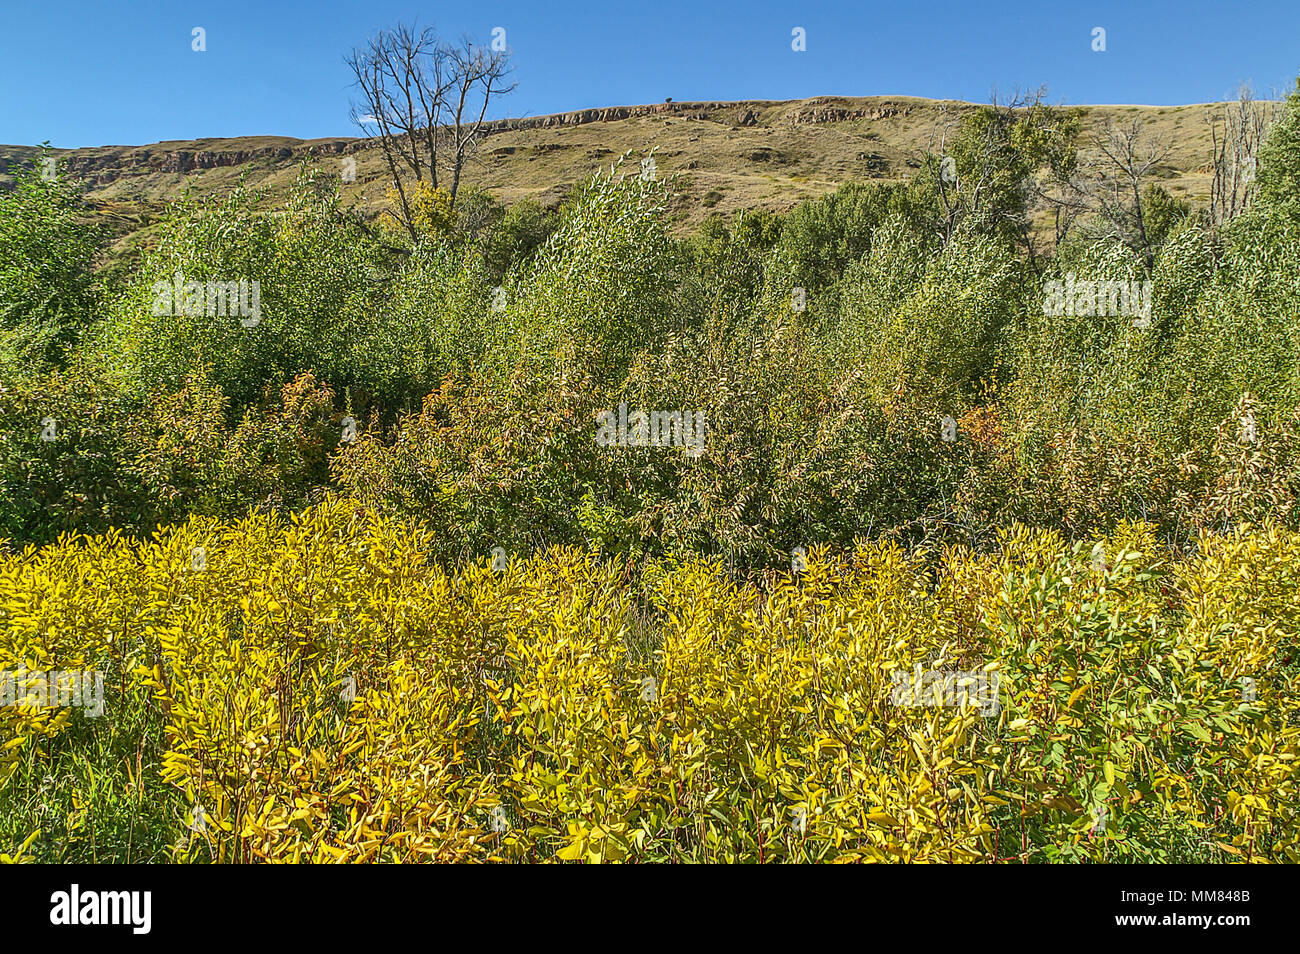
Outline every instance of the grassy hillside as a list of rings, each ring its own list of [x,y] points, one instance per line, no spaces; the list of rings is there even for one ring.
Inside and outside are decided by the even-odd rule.
[[[640,154],[654,149],[659,174],[679,176],[673,223],[681,231],[709,214],[748,208],[787,210],[803,199],[825,194],[850,180],[900,181],[908,178],[945,125],[973,105],[911,97],[820,97],[796,101],[691,102],[594,109],[495,123],[467,177],[469,187],[484,188],[506,204],[528,197],[552,205],[596,169],[630,149]],[[382,203],[387,180],[380,151],[364,139],[332,138],[305,140],[272,136],[164,142],[141,146],[107,146],[57,151],[67,170],[88,186],[88,198],[117,236],[119,253],[141,242],[166,201],[188,189],[200,194],[224,193],[241,180],[268,188],[275,198],[286,194],[303,160],[337,174],[342,156],[355,156],[357,181],[342,186],[345,201],[375,213]],[[1211,144],[1208,120],[1220,112],[1222,103],[1165,107],[1121,105],[1085,107],[1085,131],[1107,121],[1140,117],[1153,136],[1170,144],[1165,187],[1175,196],[1203,206],[1209,199]],[[36,146],[0,146],[0,189],[11,181],[10,168],[39,155]]]

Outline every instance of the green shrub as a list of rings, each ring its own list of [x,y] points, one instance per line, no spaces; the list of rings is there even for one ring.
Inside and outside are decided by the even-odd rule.
[[[13,190],[0,193],[0,374],[7,378],[63,364],[89,325],[95,320],[98,301],[93,265],[101,240],[100,229],[85,223],[86,211],[71,184],[63,177],[45,178],[35,169],[16,168]],[[48,150],[42,154],[41,162],[54,157]]]
[[[487,239],[483,254],[487,270],[493,277],[498,278],[529,261],[547,241],[558,225],[557,213],[531,200],[522,200],[508,207]]]
[[[260,406],[247,409],[236,425],[227,424],[227,399],[201,368],[191,373],[177,392],[157,391],[141,397],[101,368],[84,363],[0,386],[0,535],[22,543],[46,543],[64,532],[97,533],[111,528],[146,536],[159,525],[182,521],[191,513],[222,517],[236,517],[251,507],[274,510],[301,508],[315,498],[328,479],[327,454],[337,447],[341,433],[330,390],[305,375],[276,392],[268,389]]]
[[[204,364],[228,399],[233,419],[258,401],[266,385],[278,388],[302,373],[314,373],[353,397],[359,411],[374,403],[388,409],[419,401],[447,369],[437,358],[440,312],[422,310],[430,298],[412,292],[402,267],[441,285],[440,276],[459,273],[459,265],[438,249],[409,256],[391,255],[340,209],[336,195],[324,191],[311,176],[303,177],[283,209],[262,213],[258,197],[239,188],[224,199],[177,203],[164,222],[157,247],[146,255],[138,279],[119,302],[116,343],[133,373],[146,386],[177,387],[191,369]],[[258,282],[260,310],[256,316],[208,314],[218,309],[209,293],[199,314],[187,314],[166,296],[179,274],[184,282],[248,282],[250,307],[253,282]]]

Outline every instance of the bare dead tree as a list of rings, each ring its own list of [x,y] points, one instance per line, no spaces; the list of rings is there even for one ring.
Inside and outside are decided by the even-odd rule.
[[[1076,188],[1075,169],[1071,167],[1061,175],[1055,175],[1050,172],[1034,184],[1035,195],[1052,216],[1053,226],[1053,247],[1058,250],[1083,215],[1092,210],[1086,196]]]
[[[1156,252],[1150,233],[1142,200],[1143,189],[1169,155],[1169,148],[1163,140],[1151,137],[1140,118],[1122,124],[1108,118],[1098,132],[1094,149],[1080,164],[1080,172],[1067,181],[1062,201],[1068,203],[1075,213],[1092,212],[1100,226],[1101,236],[1122,243],[1140,256],[1149,271],[1154,265]]]
[[[1015,120],[1016,112],[1038,101],[1036,96],[1032,99],[1017,92],[1009,100],[1000,103],[995,92],[988,106],[956,113],[946,106],[941,113],[945,118],[941,130],[931,135],[929,154],[940,156],[937,171],[938,197],[943,210],[942,220],[943,242],[945,247],[951,242],[960,221],[968,215],[979,215],[985,210],[986,200],[1006,162],[1009,146],[1007,132]],[[960,164],[951,153],[960,138]],[[972,116],[981,116],[984,122],[970,122]]]
[[[956,134],[956,130],[960,123],[960,115],[954,113],[951,107],[943,106],[939,112],[944,121],[937,132],[932,130],[926,153],[932,165],[938,155],[937,179],[938,195],[943,211],[941,226],[943,243],[946,248],[954,233],[962,208],[959,198],[961,189],[954,159],[949,154],[949,144]]]
[[[448,87],[445,76],[445,54],[435,32],[429,27],[418,32],[401,24],[393,30],[383,31],[352,52],[348,60],[363,101],[351,107],[351,117],[367,137],[378,141],[399,200],[399,210],[386,210],[415,242],[417,235],[403,173],[418,182],[428,175],[431,186],[437,187],[438,164],[436,128],[440,109]]]
[[[1230,221],[1246,209],[1254,195],[1259,149],[1278,114],[1279,103],[1273,100],[1257,100],[1253,89],[1247,84],[1239,87],[1237,100],[1226,105],[1222,115],[1207,118],[1211,132],[1213,147],[1213,176],[1210,207],[1211,221],[1218,225]]]
[[[445,48],[450,67],[450,88],[446,99],[447,121],[438,133],[446,139],[448,164],[451,175],[450,192],[454,203],[465,164],[474,154],[483,137],[485,117],[491,98],[512,92],[518,84],[508,81],[513,69],[509,64],[508,51],[483,48],[465,37],[458,46]]]
[[[409,182],[426,182],[435,190],[445,181],[453,208],[465,165],[472,156],[483,131],[485,117],[492,98],[512,91],[508,51],[487,49],[466,38],[456,45],[445,44],[432,28],[418,29],[402,25],[378,33],[346,58],[361,99],[351,107],[351,117],[367,137],[378,143],[398,198],[397,209],[386,210],[415,243],[418,235]]]

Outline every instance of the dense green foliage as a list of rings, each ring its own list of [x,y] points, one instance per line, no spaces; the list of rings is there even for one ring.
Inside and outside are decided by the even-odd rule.
[[[1261,149],[1258,177],[1258,204],[1267,210],[1285,210],[1293,219],[1300,214],[1300,76],[1288,99],[1286,110],[1271,130]]]
[[[944,163],[931,157],[907,185],[851,184],[780,216],[755,211],[713,220],[685,239],[669,233],[671,186],[616,169],[595,176],[555,211],[524,202],[505,210],[473,194],[410,247],[396,247],[345,210],[319,177],[307,172],[282,209],[240,189],[221,199],[176,202],[139,267],[108,288],[95,287],[92,243],[67,186],[29,176],[4,201],[6,359],[0,399],[0,531],[19,542],[114,526],[141,534],[191,513],[235,517],[250,507],[290,510],[333,489],[435,527],[444,553],[582,543],[629,555],[684,551],[725,554],[741,565],[785,563],[794,547],[882,534],[977,543],[1013,520],[1082,534],[1129,518],[1153,522],[1171,542],[1243,521],[1300,519],[1296,412],[1300,405],[1300,256],[1294,203],[1298,93],[1265,147],[1257,207],[1220,230],[1151,183],[1141,201],[1156,259],[1081,229],[1052,256],[1029,254],[1030,180],[1072,171],[1077,117],[1044,108],[974,110],[951,130]],[[679,447],[606,446],[597,441],[600,413],[630,410],[701,413],[707,425],[700,455]],[[1049,281],[1151,282],[1148,317],[1043,307]],[[207,308],[158,307],[158,289],[180,282],[257,284],[261,309],[253,321]],[[941,438],[950,416],[956,440]]]
[[[16,185],[10,193],[0,192],[0,371],[6,379],[61,363],[91,321],[96,303],[93,267],[98,238],[96,229],[81,220],[78,197],[65,180],[45,174],[50,157],[46,153],[39,168],[16,170]]]

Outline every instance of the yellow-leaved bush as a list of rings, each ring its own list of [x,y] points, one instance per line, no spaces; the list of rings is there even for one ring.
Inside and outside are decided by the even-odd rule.
[[[163,825],[146,833],[170,859],[197,861],[1122,861],[1197,860],[1297,861],[1297,575],[1300,535],[1267,526],[1202,537],[1192,554],[1169,554],[1144,525],[1122,525],[1108,537],[1071,545],[1053,532],[1009,529],[992,551],[913,552],[879,541],[839,555],[813,548],[799,572],[740,583],[715,559],[658,560],[634,569],[573,548],[473,562],[451,572],[434,563],[429,532],[334,499],[285,521],[260,515],[230,525],[197,518],[139,544],[111,533],[0,556],[0,670],[96,670],[105,673],[104,714],[23,704],[0,707],[0,815],[64,776],[59,764],[123,734],[123,756],[97,769],[170,794]],[[924,670],[997,673],[999,708],[894,704],[894,672]],[[50,857],[49,836],[13,822],[0,844],[7,857]],[[59,837],[82,844],[99,824],[94,791],[71,792],[83,820]]]

